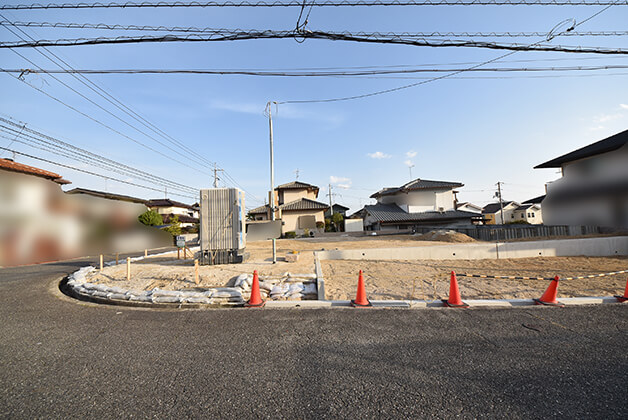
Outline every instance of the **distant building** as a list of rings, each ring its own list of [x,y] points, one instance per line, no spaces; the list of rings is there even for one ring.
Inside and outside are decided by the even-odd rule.
[[[346,213],[349,209],[349,208],[339,204],[333,204],[333,214],[338,213],[342,215],[342,216],[346,218]],[[325,218],[327,218],[331,217],[331,212],[328,207],[324,214]]]
[[[536,166],[535,168],[561,168],[562,178],[548,184],[546,198],[542,201],[543,211],[543,218],[546,224],[557,225],[591,225],[618,228],[628,228],[628,130],[619,133]]]
[[[512,218],[510,222],[526,222],[530,224],[543,224],[542,210],[540,205],[536,204],[522,204],[514,210],[512,214]]]
[[[515,221],[515,212],[521,205],[514,201],[504,201],[500,204],[499,202],[486,205],[482,210],[482,214],[485,219],[485,224],[489,225],[504,224]]]
[[[456,205],[456,209],[459,210],[471,212],[481,214],[482,212],[482,207],[476,205],[469,202],[463,202],[461,203],[457,203]]]
[[[282,233],[293,231],[298,234],[303,234],[306,228],[311,231],[317,228],[317,223],[324,225],[325,213],[329,208],[327,204],[316,201],[320,189],[316,186],[298,181],[288,183],[278,186],[275,190],[275,206],[277,209],[275,217],[282,220]],[[249,216],[256,221],[271,220],[271,210],[268,205],[264,205],[249,211]]]
[[[353,214],[351,218],[362,218],[365,230],[402,230],[411,229],[416,226],[441,226],[445,227],[466,226],[481,222],[482,218],[478,213],[456,209],[455,202],[455,189],[464,186],[458,182],[438,181],[417,179],[398,187],[384,188],[370,196],[377,200],[377,204],[364,206],[364,208]]]
[[[146,206],[150,209],[155,211],[161,215],[165,225],[171,223],[172,220],[176,215],[182,227],[192,227],[199,223],[199,212],[200,208],[196,202],[195,205],[189,205],[170,199],[152,199],[146,201]]]

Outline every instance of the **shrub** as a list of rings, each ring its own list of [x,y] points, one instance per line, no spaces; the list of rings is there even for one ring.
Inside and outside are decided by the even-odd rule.
[[[181,224],[179,221],[178,215],[174,215],[171,219],[168,227],[164,228],[164,230],[171,234],[173,237],[176,236],[180,235],[182,232]]]
[[[325,227],[325,223],[320,221],[316,222],[316,227],[319,229],[323,229]]]
[[[139,222],[145,225],[150,226],[163,225],[163,219],[160,214],[153,210],[148,210],[138,216]]]
[[[285,238],[296,238],[297,236],[295,231],[287,231],[289,232],[285,232],[284,235]]]

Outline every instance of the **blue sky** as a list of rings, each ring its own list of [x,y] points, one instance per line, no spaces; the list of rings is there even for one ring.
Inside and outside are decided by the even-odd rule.
[[[292,181],[298,168],[299,180],[321,186],[320,201],[327,201],[327,185],[332,182],[336,201],[358,211],[380,187],[400,185],[410,180],[410,164],[413,177],[464,182],[458,198],[481,205],[492,202],[496,181],[504,182],[504,199],[522,201],[544,193],[544,184],[560,176],[552,170],[533,170],[535,165],[628,128],[628,70],[581,73],[467,74],[384,95],[346,102],[280,105],[274,117],[276,184]],[[166,132],[226,170],[248,191],[247,207],[260,205],[269,188],[268,121],[263,112],[267,101],[331,98],[366,93],[413,83],[416,79],[384,78],[287,78],[193,75],[93,75],[92,80]],[[456,68],[496,58],[505,52],[464,48],[430,48],[309,40],[302,43],[290,39],[205,43],[141,44],[50,48],[76,68],[230,68],[285,69],[328,67],[459,64]],[[603,7],[497,7],[313,8],[308,25],[309,29],[380,32],[457,31],[547,31],[567,17],[582,21]],[[194,187],[211,187],[212,179],[208,168],[201,173],[151,152],[102,127],[5,74],[0,74],[0,114],[25,122],[29,126],[124,163]],[[295,8],[277,9],[169,9],[2,11],[8,20],[265,29],[294,29],[299,10]],[[519,52],[492,66],[536,67],[628,64],[628,57],[581,54]],[[27,75],[25,80],[92,116],[154,147],[159,147],[44,75]],[[18,161],[58,172],[80,187],[153,198],[163,195],[17,156]],[[628,6],[614,6],[577,29],[581,30],[627,30]],[[36,39],[113,36],[111,31],[22,28]],[[626,47],[625,38],[559,37],[552,44]],[[8,49],[0,49],[2,68],[33,67]],[[14,149],[68,164],[80,164],[13,142]],[[56,67],[32,49],[16,50],[47,70]],[[62,81],[95,98],[67,74],[58,76]],[[1,41],[16,41],[15,36],[0,27]],[[526,38],[515,41],[531,43],[540,39]],[[173,199],[191,202],[195,200],[171,195]],[[0,146],[5,147],[11,142],[1,137]],[[166,150],[173,158],[185,160]]]

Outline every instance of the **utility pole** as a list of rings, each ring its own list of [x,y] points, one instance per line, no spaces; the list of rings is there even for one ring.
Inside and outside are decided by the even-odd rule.
[[[214,188],[218,188],[218,181],[219,179],[217,175],[218,172],[222,172],[223,171],[222,169],[218,169],[216,163],[214,163],[214,167],[213,171],[214,175],[214,182],[213,184]]]
[[[167,199],[167,187],[164,187],[164,196],[165,194],[164,198]]]
[[[333,213],[332,195],[332,188],[331,184],[328,184],[329,190],[328,197],[329,195],[330,213],[330,217],[333,216],[334,212]]]
[[[497,194],[499,199],[500,205],[501,224],[503,225],[505,223],[504,219],[503,208],[503,204],[501,190],[501,184],[504,182],[497,182],[498,192]]]
[[[409,165],[410,179],[411,181],[412,179],[412,169],[415,165],[413,164],[411,165]]]
[[[271,220],[274,221],[275,219],[275,203],[274,180],[274,155],[273,134],[272,113],[271,111],[272,105],[277,103],[268,101],[266,110],[267,109],[269,121],[269,130],[270,152],[270,204]],[[276,262],[276,240],[274,237],[272,240],[272,261],[274,265]]]

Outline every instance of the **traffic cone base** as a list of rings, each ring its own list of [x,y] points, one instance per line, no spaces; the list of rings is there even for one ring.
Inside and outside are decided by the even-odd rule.
[[[368,299],[366,293],[363,276],[362,270],[359,271],[358,286],[355,300],[351,300],[350,305],[353,307],[371,307],[372,305]]]
[[[255,270],[253,276],[251,288],[251,293],[249,301],[246,302],[244,306],[247,307],[262,307],[265,305],[265,301],[262,300],[261,295],[257,270]]]
[[[450,303],[448,300],[442,299],[442,302],[446,305],[444,306],[455,308],[468,308],[469,306],[469,305],[463,302],[460,304],[458,304]]]
[[[366,304],[362,303],[357,303],[356,300],[351,300],[350,302],[350,306],[355,307],[372,307],[372,306],[371,302],[367,299]]]
[[[455,308],[467,308],[470,306],[462,301],[460,291],[458,285],[456,276],[454,271],[451,272],[450,282],[449,299],[441,299],[445,306]]]
[[[536,305],[554,306],[559,307],[564,307],[565,305],[559,302],[545,302],[538,298],[533,298],[533,301],[534,299]]]

